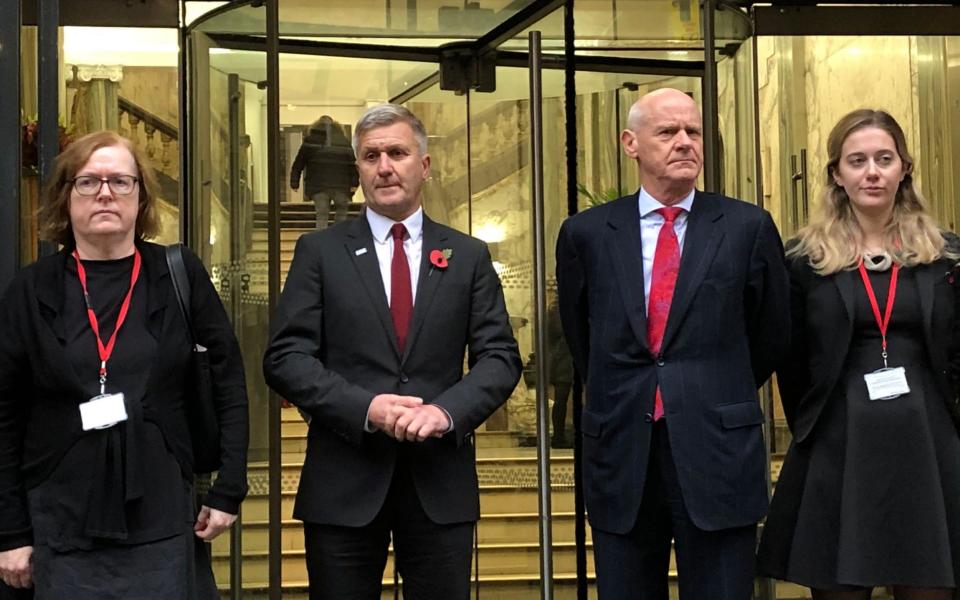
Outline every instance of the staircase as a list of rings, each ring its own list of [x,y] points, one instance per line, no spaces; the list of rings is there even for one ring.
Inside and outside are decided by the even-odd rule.
[[[536,479],[536,449],[516,446],[516,437],[507,432],[477,432],[477,468],[480,484],[481,518],[478,524],[479,551],[477,556],[481,594],[485,600],[517,600],[539,598],[539,524]],[[306,442],[307,427],[295,409],[282,412],[282,523],[281,530],[283,598],[308,600],[302,524],[292,518],[292,509]],[[571,450],[551,450],[551,469],[553,520],[553,555],[555,596],[558,600],[575,599],[576,566],[575,561],[573,495],[573,459]],[[245,598],[265,599],[268,579],[268,530],[267,465],[252,464],[250,470],[251,493],[243,506],[243,555],[242,578]],[[223,590],[229,583],[229,534],[224,534],[213,545],[215,575]],[[810,598],[805,589],[791,584],[779,583],[776,598],[796,600]],[[393,559],[391,548],[383,578],[383,600],[394,598]],[[591,538],[587,529],[588,578],[592,583],[595,577]],[[775,479],[783,460],[778,456],[772,466]],[[675,582],[675,567],[671,561],[671,579]],[[677,598],[673,583],[671,598]],[[595,590],[591,589],[591,598],[595,598]]]
[[[480,484],[481,518],[477,527],[479,547],[475,565],[479,570],[480,592],[485,600],[515,600],[540,598],[539,531],[536,448],[520,446],[523,438],[516,433],[479,431],[476,436],[478,477]],[[291,517],[306,444],[307,427],[295,409],[283,410],[282,434],[281,563],[283,598],[308,600],[308,586],[302,524]],[[573,461],[572,450],[551,450],[551,462],[554,584],[555,598],[564,600],[576,598],[576,562],[574,538]],[[268,468],[263,463],[250,465],[250,494],[243,506],[243,550],[242,579],[245,599],[267,599],[268,577]],[[312,202],[281,203],[281,286],[285,280],[299,236],[315,230],[315,212]],[[247,255],[248,270],[266,277],[268,249],[267,206],[254,205],[252,243]],[[222,590],[229,585],[229,534],[214,542],[214,572]],[[807,591],[797,585],[778,583],[777,598],[798,600],[810,598]],[[393,557],[391,548],[383,577],[383,600],[394,598]],[[591,585],[590,598],[595,598],[592,544],[588,526],[587,539],[587,575]],[[785,449],[790,439],[784,423],[777,424],[775,448]],[[775,482],[782,464],[782,455],[775,455],[771,473]],[[677,597],[675,568],[671,562],[672,599]],[[352,216],[358,214],[361,206],[355,203],[350,210]]]
[[[297,241],[301,235],[316,231],[316,212],[312,202],[281,202],[280,221],[280,259],[281,289],[285,282]],[[254,207],[251,247],[246,254],[247,269],[252,273],[263,273],[263,294],[266,295],[266,273],[268,273],[268,239],[269,234],[268,221],[268,205],[257,203]],[[353,202],[348,209],[348,217],[354,217],[360,213],[362,204]]]

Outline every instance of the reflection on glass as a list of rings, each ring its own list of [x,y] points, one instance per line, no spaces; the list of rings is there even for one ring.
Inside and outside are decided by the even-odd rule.
[[[317,0],[282,0],[279,4],[280,36],[287,38],[348,41],[352,43],[374,43],[393,46],[409,45],[412,40],[419,46],[438,46],[451,41],[476,39],[532,4],[535,0],[475,0],[453,3],[448,0],[418,0],[414,2],[359,2],[355,0],[323,0],[323,10],[318,10]],[[262,8],[247,5],[209,15],[197,25],[199,31],[262,36],[265,29],[265,14]]]

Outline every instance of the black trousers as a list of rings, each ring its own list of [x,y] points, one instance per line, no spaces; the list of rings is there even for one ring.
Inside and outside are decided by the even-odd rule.
[[[705,531],[695,526],[686,510],[670,448],[665,419],[654,424],[644,492],[637,521],[632,530],[625,535],[593,530],[598,593],[600,600],[667,600],[669,596],[669,571],[671,540],[675,543],[680,600],[749,600],[752,596],[755,567],[756,525],[717,531]]]
[[[306,555],[311,600],[380,600],[382,580],[392,533],[396,565],[403,582],[403,596],[405,600],[468,600],[469,593],[474,522],[440,525],[431,521],[422,508],[409,470],[401,459],[397,464],[389,492],[382,510],[369,525],[357,528],[309,523],[304,524]]]

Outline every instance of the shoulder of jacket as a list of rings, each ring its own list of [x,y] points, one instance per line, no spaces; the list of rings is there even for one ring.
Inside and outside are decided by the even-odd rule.
[[[703,198],[718,202],[721,204],[724,210],[733,211],[741,214],[745,216],[759,219],[769,214],[767,210],[753,203],[737,198],[714,193],[701,192]]]
[[[615,199],[605,203],[592,206],[580,211],[573,215],[567,217],[564,222],[565,227],[578,228],[584,227],[589,228],[601,223],[605,223],[609,218],[612,212],[622,207],[622,205],[636,202],[637,194],[633,194]]]

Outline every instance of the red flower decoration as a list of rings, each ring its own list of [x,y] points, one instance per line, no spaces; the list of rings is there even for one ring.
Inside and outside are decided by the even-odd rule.
[[[448,264],[451,264],[447,260],[453,252],[447,248],[443,250],[432,250],[430,253],[430,264],[439,269],[446,269]]]
[[[21,167],[25,170],[26,174],[34,175],[38,174],[39,163],[38,154],[38,141],[39,125],[35,119],[29,121],[22,126],[22,132],[23,136],[21,142]],[[62,125],[58,125],[58,134],[59,152],[63,152],[68,145],[73,141],[72,134]]]

